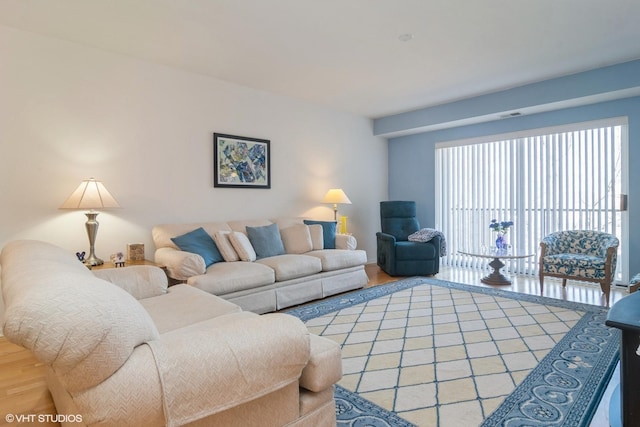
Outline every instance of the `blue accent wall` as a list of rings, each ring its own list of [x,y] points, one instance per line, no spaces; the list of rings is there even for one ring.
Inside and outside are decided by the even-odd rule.
[[[506,119],[421,133],[389,139],[388,149],[389,153],[389,200],[413,200],[417,202],[419,220],[422,226],[431,227],[435,225],[435,149],[435,143],[519,131],[622,116],[628,117],[629,148],[628,153],[628,178],[629,182],[628,197],[629,245],[630,275],[640,272],[640,268],[634,263],[640,256],[640,207],[640,168],[633,166],[640,161],[640,96],[611,101]],[[616,79],[614,69],[608,68],[605,76],[609,79]],[[516,87],[512,93],[515,98],[528,91]],[[539,90],[545,90],[545,83],[538,83],[535,87]],[[557,87],[554,79],[547,89],[552,90]],[[454,110],[460,102],[448,104]],[[504,91],[500,97],[508,96],[509,91]],[[487,105],[487,111],[491,111],[494,106]],[[591,89],[585,86],[585,95]],[[627,69],[623,68],[623,75],[626,76]]]

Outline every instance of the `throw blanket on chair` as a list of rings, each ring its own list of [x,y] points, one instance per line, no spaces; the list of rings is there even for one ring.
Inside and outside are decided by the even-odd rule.
[[[424,228],[408,236],[408,240],[414,242],[427,242],[431,240],[436,236],[440,237],[441,246],[440,249],[440,257],[445,256],[447,251],[446,239],[443,233],[435,229],[429,228]]]

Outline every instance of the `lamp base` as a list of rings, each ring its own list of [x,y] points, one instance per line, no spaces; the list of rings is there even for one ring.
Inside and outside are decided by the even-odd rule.
[[[99,224],[96,218],[99,212],[92,211],[85,213],[88,219],[85,225],[89,239],[90,247],[89,256],[85,259],[85,264],[91,266],[101,265],[104,264],[104,261],[95,256],[95,241]]]
[[[95,266],[104,264],[104,262],[103,260],[98,258],[94,255],[90,255],[84,262],[86,265],[91,266]]]

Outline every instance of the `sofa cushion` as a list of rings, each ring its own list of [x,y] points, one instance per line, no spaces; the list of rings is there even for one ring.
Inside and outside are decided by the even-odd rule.
[[[241,232],[246,234],[246,227],[260,227],[270,225],[274,222],[267,219],[253,219],[251,220],[236,220],[228,221],[227,223],[232,230]]]
[[[322,221],[308,220],[304,220],[304,223],[308,225],[318,224],[323,227],[323,249],[335,249],[336,222],[337,221]]]
[[[275,283],[275,274],[274,270],[264,265],[254,262],[232,262],[230,263],[217,263],[208,268],[206,274],[191,277],[187,281],[187,283],[212,294],[217,295],[223,295],[234,292],[257,288]]]
[[[605,267],[606,259],[590,255],[571,253],[565,253],[567,254],[548,255],[543,258],[543,270],[545,273],[558,274],[565,276],[581,277],[593,279],[605,279]]]
[[[257,256],[255,251],[251,243],[246,235],[240,232],[235,231],[228,234],[229,240],[239,257],[241,261],[252,262],[256,260]]]
[[[276,223],[265,226],[255,227],[246,226],[246,231],[249,239],[256,253],[258,259],[284,254],[285,252],[279,229]]]
[[[439,247],[429,242],[423,242],[397,241],[395,246],[397,260],[421,260],[438,259]]]
[[[313,243],[311,239],[311,235],[309,230],[309,226],[304,224],[297,224],[280,230],[282,240],[286,253],[291,254],[301,254],[313,250]]]
[[[201,418],[254,400],[293,384],[294,417],[298,410],[297,389],[300,375],[309,358],[310,347],[308,330],[298,318],[284,314],[267,314],[242,318],[223,327],[212,327],[212,321],[204,321],[200,330],[196,325],[164,334],[161,340],[151,343],[163,387],[166,424],[170,426],[198,425],[202,426],[223,425],[216,422],[199,422],[194,414]],[[285,425],[255,422],[250,425]],[[240,421],[231,425],[248,425]],[[237,313],[228,316],[239,317]],[[193,350],[197,342],[197,351]]]
[[[140,300],[141,304],[150,315],[160,334],[209,319],[227,314],[241,311],[240,307],[221,298],[216,297],[208,293],[189,285],[179,284],[169,288],[167,294]]]
[[[173,237],[181,235],[200,227],[202,227],[209,235],[213,237],[216,231],[222,230],[231,231],[231,229],[226,222],[204,222],[200,223],[190,223],[168,224],[155,225],[152,230],[152,236],[154,244],[156,248],[172,248],[179,249],[171,239]]]
[[[320,259],[316,257],[298,254],[287,254],[260,259],[255,262],[270,267],[275,273],[276,281],[280,282],[310,275],[322,271],[322,265]]]
[[[238,311],[226,312],[219,315],[212,316],[211,318],[206,319],[186,325],[180,328],[175,328],[167,333],[171,335],[174,334],[186,334],[198,331],[205,331],[214,328],[223,328],[229,325],[236,323],[245,319],[252,319],[259,315],[253,312],[240,310]],[[210,295],[211,297],[228,304],[235,305],[221,298]],[[202,291],[187,285],[185,286],[199,292],[204,292]]]
[[[321,261],[323,271],[332,271],[366,264],[367,260],[366,252],[362,250],[349,250],[334,249],[330,250],[310,251],[305,255],[316,257]]]
[[[229,234],[232,232],[226,231],[216,231],[213,236],[215,242],[219,250],[223,257],[226,262],[232,262],[239,261],[240,258],[235,250],[232,245],[229,239]]]
[[[277,224],[280,230],[296,225],[303,224],[304,217],[278,217],[276,218],[270,219],[270,221]]]
[[[207,267],[216,262],[223,261],[223,258],[214,241],[208,233],[201,227],[184,234],[170,239],[177,245],[180,250],[197,254],[204,258],[206,268]]]

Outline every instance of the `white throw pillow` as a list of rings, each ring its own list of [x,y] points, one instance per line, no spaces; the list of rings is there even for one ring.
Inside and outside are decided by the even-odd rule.
[[[241,261],[252,262],[256,260],[256,253],[251,243],[246,235],[240,232],[235,231],[227,235],[232,245],[239,257]]]
[[[313,245],[308,225],[302,224],[297,224],[280,230],[282,241],[287,254],[302,254],[313,250]]]
[[[308,225],[312,242],[313,250],[320,250],[324,249],[324,237],[323,233],[324,233],[322,225],[318,224],[311,224],[313,225]]]
[[[240,258],[229,240],[229,236],[231,232],[227,231],[216,231],[213,236],[215,242],[218,249],[226,262],[230,262],[239,261]]]

